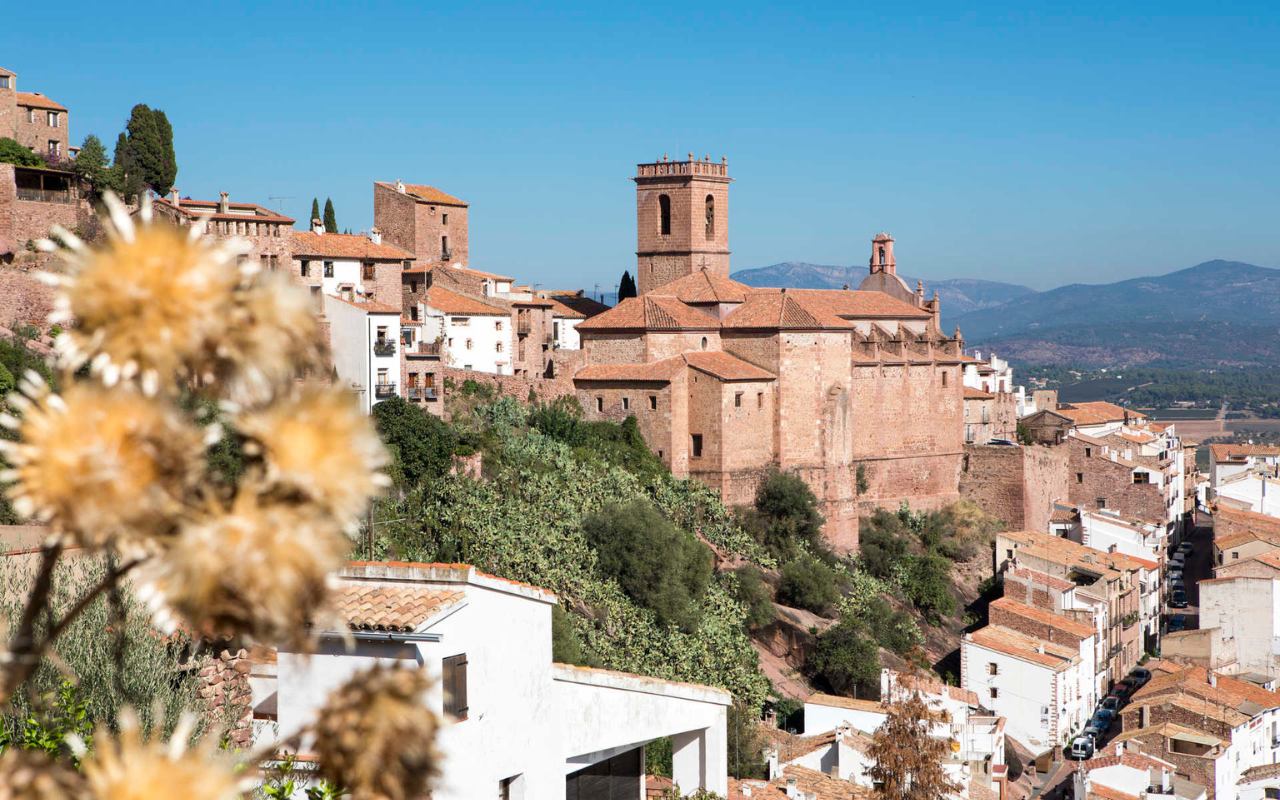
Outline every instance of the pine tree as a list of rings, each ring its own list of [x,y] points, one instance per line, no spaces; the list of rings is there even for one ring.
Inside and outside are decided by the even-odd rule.
[[[324,227],[326,233],[337,233],[339,232],[334,209],[331,198],[327,198],[324,210]]]
[[[118,189],[114,185],[114,174],[107,162],[105,147],[97,136],[90,134],[84,140],[79,153],[74,160],[74,169],[90,186],[90,193],[93,198],[100,198],[103,192],[109,189]]]
[[[628,270],[624,270],[624,274],[620,281],[617,300],[620,302],[625,299],[636,297],[638,293],[635,281]]]
[[[877,786],[872,793],[875,800],[934,800],[960,791],[962,787],[952,781],[943,769],[941,762],[951,756],[949,742],[929,736],[933,723],[928,705],[917,691],[904,701],[888,705],[888,717],[875,732],[866,753],[873,763],[865,772]]]
[[[156,175],[152,176],[151,185],[154,191],[163,196],[169,194],[173,187],[178,173],[178,169],[173,139],[173,129],[164,111],[156,109],[152,111],[158,138],[158,147],[161,159],[160,168]]]
[[[312,221],[321,219],[320,207],[318,203],[318,198],[313,198],[313,202],[312,206],[310,219],[308,221],[308,230],[310,230],[310,225]]]

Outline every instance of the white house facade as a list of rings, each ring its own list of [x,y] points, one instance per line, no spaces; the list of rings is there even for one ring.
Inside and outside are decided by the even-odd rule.
[[[508,309],[455,293],[438,286],[432,286],[426,291],[421,313],[423,341],[440,341],[443,345],[443,356],[447,366],[495,374],[512,375],[512,350],[514,341],[511,314]]]
[[[356,302],[329,295],[324,295],[324,311],[330,326],[330,342],[334,367],[341,382],[359,395],[361,407],[368,414],[377,402],[398,395],[400,371],[400,313],[398,308],[370,302]]]

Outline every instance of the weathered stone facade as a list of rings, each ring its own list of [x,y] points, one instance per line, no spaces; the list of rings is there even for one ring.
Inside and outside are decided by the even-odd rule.
[[[247,749],[253,745],[252,719],[253,715],[250,675],[253,665],[248,651],[241,649],[234,651],[223,649],[216,655],[211,656],[208,664],[201,668],[198,675],[200,685],[199,696],[209,707],[208,716],[214,725],[230,723],[231,727],[226,733],[230,749]],[[234,720],[227,720],[228,715],[233,716]]]
[[[1068,502],[1083,509],[1106,508],[1117,510],[1123,515],[1141,520],[1163,523],[1167,516],[1166,499],[1160,487],[1154,484],[1135,484],[1133,477],[1133,464],[1103,454],[1099,445],[1081,437],[1070,436],[1061,444],[1069,453]]]
[[[0,259],[11,260],[18,253],[29,248],[29,243],[46,237],[53,225],[58,224],[70,231],[87,223],[91,213],[87,202],[81,198],[78,179],[71,173],[61,171],[19,167],[9,164],[0,164]],[[45,189],[41,186],[58,187]]]
[[[728,190],[730,181],[726,159],[719,163],[695,161],[691,152],[686,162],[664,160],[638,166],[635,180],[637,193],[637,284],[639,293],[643,294],[657,287],[693,273],[704,267],[717,276],[729,278],[728,221]]]
[[[966,445],[959,486],[961,496],[975,501],[986,511],[1000,518],[1010,530],[1028,529],[1046,531],[1055,501],[1066,501],[1068,494],[1068,454],[1064,448],[1012,445]]]
[[[17,91],[17,73],[0,68],[0,137],[12,138],[24,146],[41,153],[51,153],[65,158],[70,156],[69,112],[65,107],[40,93]]]
[[[469,263],[468,204],[430,186],[396,183],[374,182],[374,207],[375,225],[382,231],[385,241],[415,254],[415,264],[460,263],[465,266]]]

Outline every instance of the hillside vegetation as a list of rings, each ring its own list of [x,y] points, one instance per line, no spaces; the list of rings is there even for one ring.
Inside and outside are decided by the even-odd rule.
[[[373,558],[472,563],[485,572],[550,588],[559,596],[562,610],[555,613],[555,659],[722,687],[754,714],[771,690],[752,644],[751,635],[774,622],[777,602],[833,620],[798,667],[821,688],[873,697],[879,680],[880,647],[927,667],[926,632],[935,625],[955,626],[958,609],[951,574],[953,561],[988,547],[995,525],[970,503],[930,515],[884,512],[865,522],[876,553],[866,558],[839,558],[825,548],[816,498],[800,479],[777,472],[764,481],[753,507],[728,508],[714,492],[696,481],[674,479],[646,447],[632,418],[622,423],[585,421],[574,401],[527,405],[495,394],[491,386],[468,381],[452,405],[453,423],[444,423],[395,398],[375,406],[375,417],[394,455],[397,496],[379,503]],[[450,473],[454,453],[482,456],[482,480]]]

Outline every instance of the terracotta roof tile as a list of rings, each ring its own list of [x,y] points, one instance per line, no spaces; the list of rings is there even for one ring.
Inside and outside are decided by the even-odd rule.
[[[693,304],[718,303],[742,303],[748,294],[754,291],[751,287],[728,278],[712,274],[705,267],[689,275],[668,283],[649,292],[650,295],[673,296],[686,303]]]
[[[1061,645],[1042,641],[999,626],[988,625],[968,635],[967,641],[983,647],[1050,668],[1058,672],[1068,669],[1079,657],[1078,651]]]
[[[1013,531],[999,534],[1019,542],[1018,551],[1039,557],[1056,564],[1105,573],[1107,569],[1124,570],[1151,569],[1152,562],[1119,553],[1104,552],[1067,539],[1036,531]]]
[[[767,371],[724,352],[715,351],[713,352],[691,352],[683,355],[684,360],[693,368],[725,381],[775,381],[775,376]]]
[[[337,590],[337,606],[350,628],[357,630],[397,632],[412,632],[420,629],[422,625],[465,597],[464,591],[448,589],[431,589],[423,587],[381,583],[363,583],[343,582]]]
[[[963,393],[964,400],[991,400],[995,397],[993,394],[977,389],[965,385]]]
[[[467,267],[462,267],[454,263],[441,262],[432,266],[433,270],[438,270],[443,269],[459,273],[497,281],[515,281],[512,277],[474,269]]]
[[[405,193],[419,202],[431,204],[451,205],[467,207],[468,203],[428,185],[405,184]],[[396,190],[396,182],[378,182],[376,184]]]
[[[587,319],[586,314],[567,305],[553,297],[549,299],[554,315],[560,317],[571,319]]]
[[[414,258],[413,254],[389,244],[374,244],[367,236],[356,234],[319,234],[309,231],[291,231],[294,242],[294,257],[339,258],[346,258],[368,260],[387,260],[402,261]]]
[[[174,206],[168,198],[160,198],[153,201],[153,206],[158,210],[182,215],[192,220],[205,216],[215,221],[229,221],[271,223],[292,225],[295,220],[263,206],[251,203],[229,202],[228,208],[240,213],[218,214],[219,202],[182,199],[179,206]]]
[[[351,306],[370,312],[377,313],[394,313],[398,315],[401,313],[401,309],[390,305],[374,302],[359,302],[345,299],[336,295],[326,295],[330,298]]]
[[[803,289],[786,289],[785,293],[801,301],[821,308],[827,312],[846,319],[894,318],[931,318],[930,313],[912,304],[878,291]],[[755,289],[757,293],[779,293],[779,289]]]
[[[1210,451],[1214,460],[1219,462],[1234,460],[1243,460],[1249,457],[1275,457],[1280,456],[1280,447],[1272,446],[1241,444],[1210,444]]]
[[[505,309],[450,291],[439,286],[434,285],[425,291],[423,302],[426,306],[450,315],[501,316],[510,316],[510,312]]]
[[[668,382],[688,365],[680,355],[660,361],[638,364],[601,364],[589,365],[578,371],[574,376],[576,381]]]
[[[727,329],[814,330],[832,329],[851,330],[854,326],[819,305],[798,300],[790,293],[759,294],[748,295],[745,301],[725,317],[723,327]]]
[[[686,305],[675,298],[648,294],[642,297],[626,299],[610,310],[593,317],[577,325],[576,330],[653,330],[664,331],[687,330],[716,330],[721,326],[715,319]]]
[[[1117,421],[1145,419],[1145,415],[1139,413],[1108,402],[1097,401],[1066,404],[1060,404],[1057,411],[1081,425],[1091,425]]]
[[[1049,611],[1032,607],[1016,601],[1008,597],[1001,597],[989,603],[991,608],[1001,609],[1025,618],[1063,631],[1083,639],[1097,633],[1092,626]]]
[[[64,106],[39,93],[16,92],[16,103],[20,106],[54,110],[68,111]]]
[[[544,290],[537,292],[540,296],[546,297],[571,308],[589,318],[608,311],[610,307],[589,297],[582,291],[573,292],[565,291],[559,291],[549,292]]]

